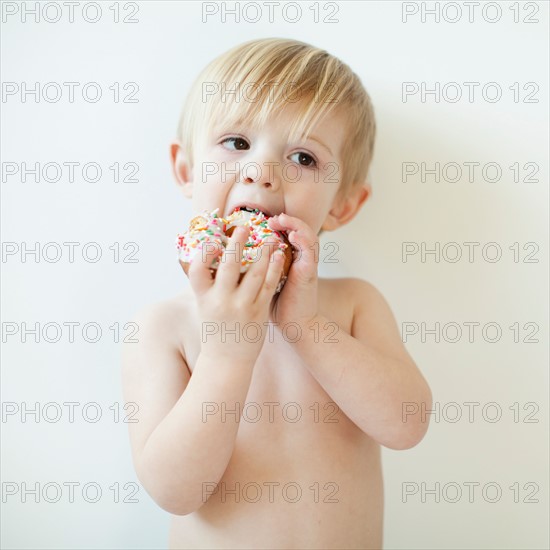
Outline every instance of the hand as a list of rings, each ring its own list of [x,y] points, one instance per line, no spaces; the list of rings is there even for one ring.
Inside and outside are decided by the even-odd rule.
[[[275,251],[274,241],[266,240],[257,260],[251,265],[239,284],[241,260],[243,248],[248,238],[249,229],[245,227],[237,227],[229,240],[224,253],[222,247],[205,247],[192,261],[188,273],[191,286],[196,296],[201,324],[201,352],[220,361],[229,358],[255,363],[263,344],[267,330],[270,304],[282,274],[283,253]],[[210,266],[217,256],[220,260],[215,279],[211,277]]]
[[[318,237],[306,223],[299,219],[285,214],[280,214],[269,219],[268,225],[273,229],[287,232],[288,238],[295,250],[295,258],[290,268],[287,280],[272,309],[271,318],[280,326],[292,322],[297,323],[302,327],[306,327],[318,314],[318,257],[316,253],[319,245]]]

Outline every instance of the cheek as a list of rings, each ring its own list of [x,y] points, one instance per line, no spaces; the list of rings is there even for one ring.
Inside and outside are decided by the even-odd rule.
[[[315,205],[315,208],[311,215],[314,220],[315,227],[320,229],[320,228],[325,221],[327,216],[332,208],[334,199],[338,190],[338,184],[330,182],[324,182],[320,181],[316,186],[315,191],[315,199],[310,202]]]
[[[199,185],[201,193],[214,194],[222,194],[233,185],[236,175],[233,163],[223,158],[214,158],[210,157],[208,161],[203,162],[197,175],[197,184]]]
[[[235,161],[231,157],[226,150],[219,146],[212,146],[204,150],[197,166],[197,178],[199,182],[211,187],[230,182],[234,177],[234,167]]]
[[[319,229],[324,222],[331,205],[333,190],[325,184],[319,182],[311,185],[290,184],[285,191],[285,203],[287,207],[287,213],[304,221],[314,230]]]
[[[221,206],[228,194],[228,187],[218,182],[211,181],[208,183],[200,183],[196,186],[193,194],[193,198],[196,204],[205,205],[208,207],[215,204]]]

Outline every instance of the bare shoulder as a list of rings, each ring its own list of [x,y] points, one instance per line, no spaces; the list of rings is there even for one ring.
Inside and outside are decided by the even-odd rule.
[[[347,278],[319,279],[319,289],[322,298],[329,298],[329,302],[336,302],[352,307],[354,314],[358,308],[370,307],[379,310],[389,310],[389,305],[379,290],[372,284],[362,279],[358,278],[346,277]]]
[[[352,318],[350,334],[360,340],[367,342],[372,347],[401,359],[412,361],[403,344],[396,319],[388,302],[381,292],[371,283],[359,278],[341,278],[337,279],[322,279],[322,293],[330,293],[333,301],[342,304],[349,304]]]
[[[183,353],[180,335],[189,316],[187,311],[185,293],[170,299],[144,307],[133,316],[133,322],[137,324],[138,331],[132,339],[122,344],[122,386],[125,401],[136,404],[139,409],[139,422],[129,425],[131,440],[134,456],[138,455],[149,436],[158,424],[168,413],[184,391],[190,379],[190,373]]]
[[[322,290],[327,290],[333,292],[338,292],[345,294],[352,290],[354,294],[358,292],[362,293],[366,293],[370,292],[379,293],[375,286],[361,278],[351,277],[343,277],[339,278],[320,278],[319,282]]]
[[[133,316],[132,320],[137,329],[137,333],[133,339],[122,343],[122,357],[123,377],[127,378],[136,375],[136,371],[150,370],[159,365],[170,365],[178,370],[187,369],[181,335],[189,318],[187,291],[172,298],[143,307]]]
[[[185,325],[185,321],[189,317],[187,305],[187,292],[183,292],[175,297],[151,304],[141,308],[133,317],[133,322],[137,325],[140,335],[146,338],[153,338],[166,344],[171,343],[177,347],[181,347],[181,338],[177,337],[181,334],[180,328]]]

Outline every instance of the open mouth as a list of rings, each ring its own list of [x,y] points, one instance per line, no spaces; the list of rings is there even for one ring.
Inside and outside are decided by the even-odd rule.
[[[267,218],[271,217],[272,215],[270,212],[265,209],[259,207],[248,205],[241,205],[234,208],[233,211],[243,211],[256,214],[260,213],[262,214]]]
[[[238,208],[240,211],[244,211],[252,213],[257,213],[261,212],[260,209],[246,206],[243,206]]]

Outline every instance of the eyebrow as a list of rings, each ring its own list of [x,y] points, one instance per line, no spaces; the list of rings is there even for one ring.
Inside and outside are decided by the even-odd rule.
[[[312,140],[316,142],[326,149],[333,157],[334,155],[329,147],[324,143],[320,140],[314,136],[308,136],[308,139]]]

